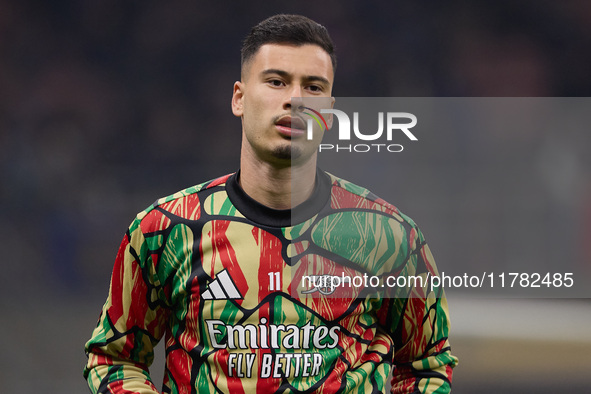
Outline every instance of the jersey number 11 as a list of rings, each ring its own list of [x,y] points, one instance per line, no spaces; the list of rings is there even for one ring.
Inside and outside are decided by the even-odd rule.
[[[269,287],[270,291],[277,291],[281,290],[280,276],[280,272],[270,272],[268,273],[269,277]]]

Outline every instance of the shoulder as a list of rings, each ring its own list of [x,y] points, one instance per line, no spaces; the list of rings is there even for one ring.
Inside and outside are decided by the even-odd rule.
[[[363,212],[362,217],[358,217],[350,224],[357,225],[363,223],[364,231],[367,232],[371,229],[376,233],[378,228],[385,228],[384,226],[380,227],[379,222],[383,225],[387,223],[389,228],[396,229],[391,235],[401,239],[405,239],[413,250],[424,245],[426,242],[423,234],[414,220],[402,212],[395,206],[374,194],[368,189],[327,173],[330,176],[332,184],[331,195],[331,210],[339,212],[347,212],[351,214],[345,215],[351,217],[357,212]]]
[[[130,228],[132,231],[140,227],[144,233],[156,231],[165,227],[168,221],[168,216],[173,215],[182,219],[196,220],[200,217],[204,194],[209,194],[219,187],[222,191],[227,179],[234,174],[229,174],[201,183],[179,191],[173,194],[160,198],[147,208],[139,213],[137,215]]]
[[[400,223],[406,226],[408,230],[414,229],[415,231],[419,231],[418,227],[412,218],[408,216],[394,205],[375,194],[366,188],[345,180],[327,172],[332,184],[331,193],[331,208],[335,210],[356,210],[369,212],[373,212],[391,217]]]
[[[406,221],[413,221],[405,215],[394,205],[379,197],[365,187],[360,186],[329,173],[327,173],[330,177],[332,186],[331,191],[331,204],[334,209],[360,209],[375,210],[398,217]]]

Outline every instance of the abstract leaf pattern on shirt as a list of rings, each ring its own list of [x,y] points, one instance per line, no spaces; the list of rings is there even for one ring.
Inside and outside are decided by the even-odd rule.
[[[169,393],[213,391],[226,393],[341,392],[370,393],[381,391],[394,363],[396,367],[395,392],[448,392],[455,358],[450,355],[447,328],[447,306],[443,297],[427,297],[426,289],[412,288],[412,294],[402,292],[393,297],[363,295],[363,288],[352,288],[342,297],[312,297],[301,294],[297,280],[304,275],[351,275],[398,275],[435,274],[435,266],[427,246],[416,225],[394,207],[362,188],[332,176],[331,202],[311,220],[293,227],[280,228],[258,225],[246,218],[234,207],[224,188],[226,176],[159,200],[135,219],[123,240],[117,256],[109,296],[87,349],[89,360],[85,373],[94,392],[138,392],[141,384],[151,385],[146,370],[153,360],[153,346],[166,335],[166,366],[163,391]]]

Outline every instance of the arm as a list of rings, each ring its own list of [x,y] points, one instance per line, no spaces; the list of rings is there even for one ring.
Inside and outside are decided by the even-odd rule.
[[[148,370],[153,360],[153,349],[164,333],[168,310],[160,300],[161,288],[155,269],[155,264],[140,226],[140,220],[136,219],[122,241],[115,263],[108,298],[104,306],[96,328],[85,347],[88,358],[84,373],[92,393],[157,393],[158,391],[151,381]]]
[[[405,293],[386,300],[382,309],[380,318],[383,325],[391,334],[395,342],[394,369],[392,384],[392,393],[426,393],[447,393],[451,392],[452,369],[457,363],[457,358],[451,354],[448,338],[449,320],[447,301],[441,289],[435,289],[435,293],[428,288],[428,281],[424,281],[424,287],[414,287]],[[409,237],[412,251],[409,259],[400,275],[419,275],[424,278],[437,274],[432,255],[419,229],[413,228]]]

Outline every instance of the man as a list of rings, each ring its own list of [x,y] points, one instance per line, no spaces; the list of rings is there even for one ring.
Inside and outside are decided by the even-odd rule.
[[[372,275],[376,276],[436,274],[430,251],[416,225],[392,206],[363,189],[315,168],[319,133],[311,142],[304,137],[303,100],[316,97],[330,101],[336,62],[332,42],[325,28],[302,16],[276,15],[255,26],[243,44],[241,81],[235,83],[231,111],[243,120],[240,171],[163,198],[138,215],[125,236],[116,259],[109,296],[96,329],[86,347],[89,360],[84,372],[93,393],[157,393],[148,373],[155,344],[166,335],[166,367],[163,392],[281,393],[286,392],[382,392],[393,369],[392,393],[449,393],[453,365],[458,361],[450,353],[446,299],[428,295],[424,287],[415,287],[391,297],[344,285],[336,299],[332,285],[306,287],[299,278]]]

